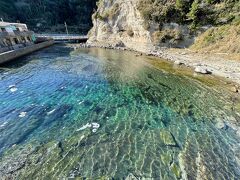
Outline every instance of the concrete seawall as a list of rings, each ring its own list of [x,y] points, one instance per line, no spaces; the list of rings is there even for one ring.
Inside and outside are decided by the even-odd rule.
[[[53,40],[49,40],[49,41],[44,42],[37,44],[36,44],[29,46],[16,50],[9,51],[4,53],[0,54],[0,64],[2,64],[8,62],[12,60],[20,57],[31,53],[44,48],[50,46],[54,44],[54,41]]]

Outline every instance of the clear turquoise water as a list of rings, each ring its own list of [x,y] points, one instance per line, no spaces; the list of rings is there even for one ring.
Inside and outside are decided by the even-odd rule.
[[[21,59],[16,62],[5,65],[0,69],[0,151],[1,155],[0,164],[0,178],[33,179],[61,179],[83,177],[94,179],[99,178],[105,179],[110,178],[118,179],[134,177],[138,178],[157,179],[240,179],[240,141],[237,131],[240,119],[239,102],[232,94],[222,90],[220,86],[211,87],[207,84],[185,74],[178,73],[172,68],[170,72],[168,67],[154,67],[151,59],[144,57],[136,57],[134,53],[99,49],[85,49],[74,51],[68,48],[55,46]],[[92,127],[80,129],[88,123],[97,123],[101,126],[94,133]]]

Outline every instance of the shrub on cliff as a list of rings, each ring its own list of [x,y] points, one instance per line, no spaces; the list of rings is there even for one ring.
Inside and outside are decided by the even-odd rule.
[[[211,51],[225,53],[240,53],[240,20],[231,24],[225,25],[218,27],[213,27],[208,30],[198,37],[195,43],[192,47],[192,49],[200,51]]]
[[[230,22],[239,14],[240,10],[240,5],[239,1],[235,0],[176,0],[172,1],[168,0],[140,0],[138,4],[138,8],[143,17],[147,22],[151,21],[161,25],[162,23],[171,22],[176,22],[180,24],[187,24],[195,29],[200,26],[212,24],[213,25],[219,25]]]
[[[162,43],[168,43],[172,44],[176,43],[182,39],[182,35],[180,31],[175,29],[164,29],[166,30],[157,31],[153,33],[153,41],[155,45],[158,45]]]

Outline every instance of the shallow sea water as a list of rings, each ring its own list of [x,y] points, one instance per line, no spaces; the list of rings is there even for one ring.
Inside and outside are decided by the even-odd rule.
[[[240,179],[240,140],[239,135],[240,107],[239,98],[226,90],[219,84],[218,80],[211,77],[201,76],[193,76],[191,71],[184,72],[166,62],[146,57],[135,57],[135,53],[100,49],[86,49],[74,50],[61,46],[54,46],[0,67],[0,179],[8,178],[19,179],[64,179],[68,178],[113,179],[236,179]],[[95,123],[98,127],[93,127],[90,123]]]

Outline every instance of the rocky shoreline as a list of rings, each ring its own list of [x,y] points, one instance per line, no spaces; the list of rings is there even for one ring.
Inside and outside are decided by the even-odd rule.
[[[196,53],[191,51],[187,49],[172,49],[161,47],[154,47],[156,48],[151,50],[147,50],[144,52],[140,52],[130,48],[126,47],[120,43],[114,45],[108,44],[98,44],[80,43],[82,44],[72,45],[70,46],[75,49],[82,48],[99,48],[112,49],[126,51],[131,51],[136,53],[136,56],[142,56],[142,55],[158,57],[172,62],[176,65],[182,66],[186,66],[193,69],[195,73],[204,74],[212,74],[221,77],[225,78],[233,82],[233,86],[230,91],[237,93],[240,93],[240,61],[226,59],[217,55],[203,54]]]

